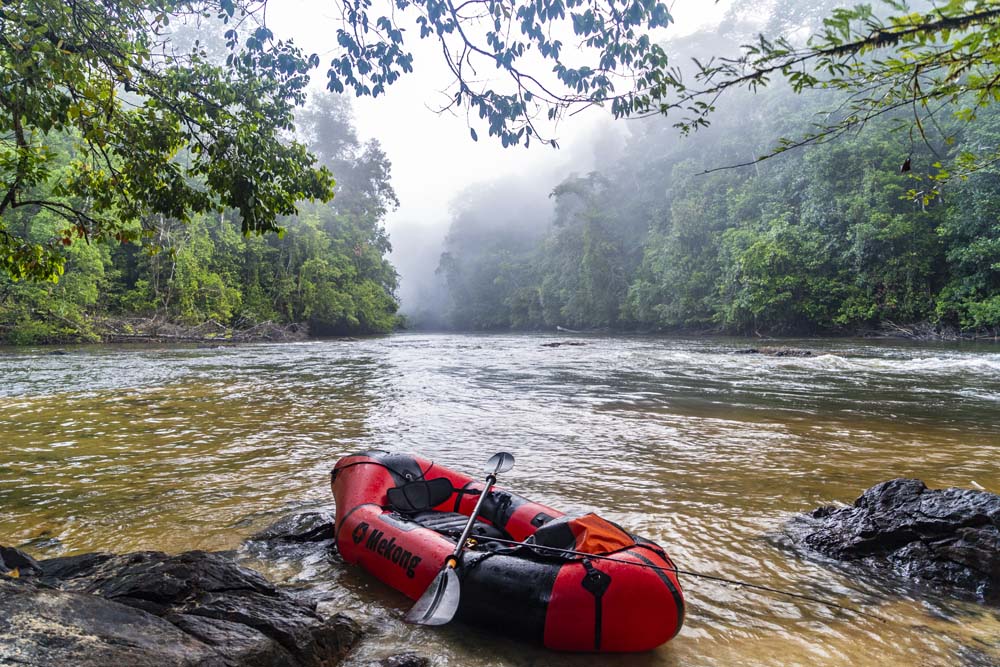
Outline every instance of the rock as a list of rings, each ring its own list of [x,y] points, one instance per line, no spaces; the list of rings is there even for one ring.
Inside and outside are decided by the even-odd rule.
[[[930,490],[919,479],[895,479],[874,486],[864,492],[850,508],[823,507],[810,513],[804,527],[793,529],[793,540],[829,557],[877,569],[889,570],[908,579],[937,585],[987,601],[1000,601],[1000,496],[984,491],[953,488]]]
[[[0,623],[0,664],[8,654],[13,662],[43,665],[272,665],[276,667],[327,667],[338,664],[362,635],[356,622],[340,614],[325,619],[316,612],[316,605],[274,586],[257,573],[241,567],[222,554],[195,551],[171,556],[156,551],[120,555],[94,554],[41,561],[41,575],[29,581],[0,579],[0,608],[17,610],[14,617],[6,613]],[[17,629],[21,626],[38,629],[29,633]],[[53,631],[50,625],[66,630]]]
[[[587,344],[587,343],[580,341],[563,341],[559,342],[542,343],[541,346],[544,347],[554,348],[562,346],[583,346]]]
[[[735,354],[759,354],[777,357],[808,357],[813,356],[813,352],[808,350],[784,347],[763,347],[761,348],[747,348],[736,350]]]
[[[250,541],[313,542],[333,540],[335,536],[335,519],[329,512],[311,511],[300,514],[292,515],[283,518],[249,538]]]
[[[41,566],[37,561],[27,554],[15,548],[0,546],[0,575],[6,575],[11,576],[15,571],[18,577],[39,575],[42,571]]]
[[[160,615],[167,613],[175,606],[186,606],[188,602],[199,596],[230,592],[272,598],[280,604],[282,598],[280,591],[255,572],[240,567],[228,559],[212,553],[193,551],[171,557],[159,552],[139,552],[121,555],[93,554],[77,557],[51,559],[42,562],[43,580],[64,589],[95,594]]]
[[[375,664],[379,667],[430,667],[430,661],[427,657],[412,653],[405,653],[388,657]]]
[[[167,621],[142,611],[97,596],[38,587],[30,583],[0,578],[0,664],[39,665],[72,665],[76,667],[101,667],[119,665],[132,667],[189,666],[222,666],[227,664],[220,654]]]
[[[170,614],[164,618],[182,631],[212,648],[234,664],[241,665],[267,665],[275,667],[294,667],[299,664],[284,646],[272,640],[260,631],[238,622],[186,614]]]

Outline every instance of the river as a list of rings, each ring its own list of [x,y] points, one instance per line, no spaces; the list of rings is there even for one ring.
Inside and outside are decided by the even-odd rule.
[[[1000,492],[1000,350],[997,346],[830,340],[782,341],[815,352],[806,358],[737,354],[748,340],[561,336],[402,334],[379,338],[209,349],[166,347],[80,347],[61,355],[7,349],[0,354],[0,543],[23,547],[38,558],[92,551],[238,549],[244,538],[285,513],[331,505],[328,471],[341,455],[372,448],[416,452],[447,466],[474,473],[494,450],[514,452],[518,463],[502,482],[529,497],[565,510],[593,510],[665,546],[680,567],[818,596],[880,615],[886,623],[789,598],[683,577],[688,604],[687,622],[678,638],[650,654],[614,658],[558,655],[457,625],[435,630],[402,625],[407,600],[334,557],[263,562],[242,550],[241,557],[273,577],[326,590],[326,604],[359,616],[379,639],[366,644],[352,662],[412,647],[436,657],[436,665],[504,666],[921,665],[1000,664],[1000,610],[872,579],[846,569],[800,558],[783,547],[781,527],[791,515],[825,504],[853,501],[867,486],[898,476],[918,477],[932,487],[957,486]],[[561,340],[583,345],[543,346]]]

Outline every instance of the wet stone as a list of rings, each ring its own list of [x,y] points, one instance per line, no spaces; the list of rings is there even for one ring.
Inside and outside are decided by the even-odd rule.
[[[785,347],[763,347],[759,348],[747,348],[736,350],[736,354],[758,354],[777,357],[811,357],[814,353],[809,350]]]
[[[334,531],[335,519],[329,512],[317,511],[310,511],[285,517],[250,537],[248,541],[289,542],[318,542],[335,539]]]
[[[874,486],[864,492],[850,508],[823,507],[793,521],[789,533],[797,544],[837,560],[858,564],[876,571],[889,571],[908,580],[931,584],[965,597],[969,596],[991,602],[1000,602],[1000,496],[984,491],[954,488],[931,490],[917,479],[894,479]]]
[[[10,575],[16,572],[18,576],[29,576],[36,575],[41,573],[41,565],[33,558],[27,554],[15,548],[0,546],[0,575]]]
[[[413,653],[404,653],[398,655],[387,657],[374,664],[378,667],[430,667],[431,663],[429,658]]]
[[[0,576],[0,606],[5,612],[0,619],[0,664],[53,665],[146,665],[331,667],[339,663],[362,636],[357,623],[341,613],[327,618],[317,613],[315,604],[271,584],[257,573],[239,566],[226,554],[193,551],[173,556],[154,551],[118,555],[93,554],[40,561],[40,574],[31,578]]]
[[[147,613],[97,596],[36,586],[23,580],[0,578],[0,664],[36,665],[40,666],[71,665],[78,667],[94,667],[112,665],[127,665],[131,667],[152,667],[182,665],[225,665],[221,655],[169,622]]]
[[[588,343],[581,341],[562,341],[558,342],[541,343],[541,347],[556,348],[564,346],[584,346]]]

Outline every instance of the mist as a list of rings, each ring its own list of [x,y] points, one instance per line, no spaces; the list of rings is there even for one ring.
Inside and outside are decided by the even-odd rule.
[[[908,185],[898,168],[906,160],[929,169],[936,153],[958,150],[962,138],[946,128],[922,146],[895,130],[905,120],[891,115],[838,142],[811,143],[759,163],[786,141],[794,142],[828,119],[844,98],[831,91],[794,92],[780,79],[759,92],[733,91],[717,102],[708,126],[684,136],[675,126],[684,114],[615,121],[606,110],[595,106],[570,115],[550,129],[562,147],[503,148],[491,138],[472,141],[466,116],[437,112],[450,73],[433,65],[438,54],[432,41],[414,43],[415,72],[390,87],[387,95],[351,101],[359,140],[378,139],[392,165],[390,177],[400,205],[384,217],[399,278],[396,294],[408,327],[418,329],[483,330],[692,331],[740,333],[827,331],[890,317],[907,321],[926,316],[933,308],[954,309],[918,295],[942,293],[946,249],[934,245],[935,222],[919,218],[945,213],[920,211],[899,200]],[[760,33],[802,41],[818,30],[840,1],[767,0],[741,3],[675,3],[675,24],[652,35],[690,78],[692,61],[734,56]],[[285,5],[268,19],[277,34],[290,34],[323,60],[335,51],[328,43],[339,22],[324,4],[308,0]],[[931,266],[916,266],[896,254],[905,252],[902,241],[885,241],[912,227],[907,243],[926,244]],[[877,182],[886,195],[860,205],[851,199]],[[886,230],[872,230],[869,220],[894,220]],[[889,276],[880,267],[906,265],[899,276]],[[317,80],[315,95],[328,95]],[[771,266],[780,256],[796,259]]]
[[[629,122],[612,120],[608,111],[595,107],[562,120],[552,131],[561,144],[558,150],[540,144],[504,149],[499,142],[484,136],[477,142],[471,140],[466,116],[436,112],[449,79],[444,67],[436,64],[441,52],[431,40],[414,40],[408,44],[415,56],[414,72],[401,78],[381,97],[352,99],[355,123],[361,140],[378,139],[392,163],[393,185],[401,205],[384,220],[393,245],[391,259],[400,275],[399,291],[402,312],[419,322],[419,313],[439,311],[432,302],[437,291],[436,270],[456,207],[469,206],[472,191],[502,187],[548,206],[548,194],[568,173],[594,169],[594,155],[606,150],[601,146],[609,141],[620,148],[629,131]],[[306,51],[318,53],[324,66],[336,49],[335,36],[340,14],[325,0],[292,0],[270,8],[267,20],[277,36],[292,36]],[[676,23],[663,32],[663,39],[677,39],[720,21],[731,2],[708,3],[685,0],[671,6]],[[315,95],[328,95],[322,75],[313,82]]]

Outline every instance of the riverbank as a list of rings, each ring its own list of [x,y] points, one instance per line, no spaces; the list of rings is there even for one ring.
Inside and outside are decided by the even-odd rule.
[[[286,516],[247,538],[235,552],[187,551],[172,555],[156,551],[125,553],[89,553],[38,560],[17,549],[0,545],[0,661],[32,666],[66,664],[87,667],[122,664],[138,667],[184,666],[189,667],[429,667],[431,659],[400,647],[406,637],[394,636],[395,649],[385,651],[383,635],[396,632],[407,601],[381,583],[373,586],[386,594],[366,621],[358,619],[337,589],[369,580],[359,567],[346,566],[336,552],[334,516],[327,510],[310,510]],[[918,480],[895,479],[867,489],[850,508],[828,506],[790,517],[778,537],[769,536],[791,561],[815,559],[826,572],[841,570],[870,580],[880,592],[864,596],[844,595],[822,583],[826,578],[803,581],[786,595],[776,588],[762,593],[771,604],[779,605],[800,595],[810,612],[836,609],[847,617],[889,623],[881,615],[903,591],[888,584],[901,581],[908,595],[935,605],[940,595],[975,599],[986,618],[1000,601],[1000,496],[981,491],[957,489],[929,490]],[[989,665],[1000,655],[1000,643],[975,636],[962,650],[963,666]],[[707,567],[679,561],[688,595],[707,582],[689,570]],[[302,568],[291,586],[274,583],[254,568],[278,572]],[[516,640],[526,654],[546,654],[546,665],[562,656]],[[346,577],[332,589],[324,570],[342,568]],[[687,621],[694,623],[713,610],[691,605]],[[752,587],[761,574],[749,571],[737,576]],[[455,633],[476,632],[460,622],[450,624]],[[504,631],[496,627],[485,630],[495,642]],[[439,627],[426,632],[447,632]]]
[[[280,324],[272,321],[227,325],[211,320],[192,325],[157,316],[147,317],[134,316],[130,317],[100,317],[77,322],[67,320],[60,323],[28,321],[0,328],[0,345],[22,346],[27,345],[60,345],[84,343],[152,343],[225,344],[267,342],[294,342],[309,338],[309,328],[307,323]]]
[[[13,347],[31,345],[55,346],[88,343],[228,344],[270,342],[297,342],[314,337],[307,322],[279,323],[271,321],[227,325],[211,320],[196,324],[189,324],[162,317],[124,316],[120,317],[97,317],[79,322],[23,322],[16,326],[0,326],[0,344]],[[628,329],[598,329],[576,330],[559,326],[543,329],[512,329],[481,331],[462,331],[436,327],[422,328],[418,322],[412,323],[402,320],[396,330],[420,334],[474,334],[478,335],[535,334],[556,334],[570,336],[631,336],[677,338],[742,338],[755,343],[770,343],[769,347],[780,346],[783,341],[841,339],[903,340],[917,342],[956,342],[969,341],[991,343],[1000,342],[1000,329],[972,331],[926,321],[904,324],[884,322],[877,325],[825,331],[800,332],[732,331],[721,328],[677,328],[650,330]],[[359,331],[352,335],[385,334],[389,331]]]
[[[719,327],[678,327],[655,329],[630,328],[622,329],[603,328],[589,329],[571,329],[560,326],[543,328],[474,330],[451,329],[436,326],[423,328],[418,321],[411,323],[410,330],[416,333],[461,334],[557,334],[571,336],[643,336],[673,338],[743,338],[749,341],[769,341],[842,339],[903,340],[918,342],[959,342],[963,341],[1000,342],[1000,328],[987,330],[962,330],[953,326],[925,321],[903,324],[891,322],[832,330],[788,331],[754,331],[730,330]]]

